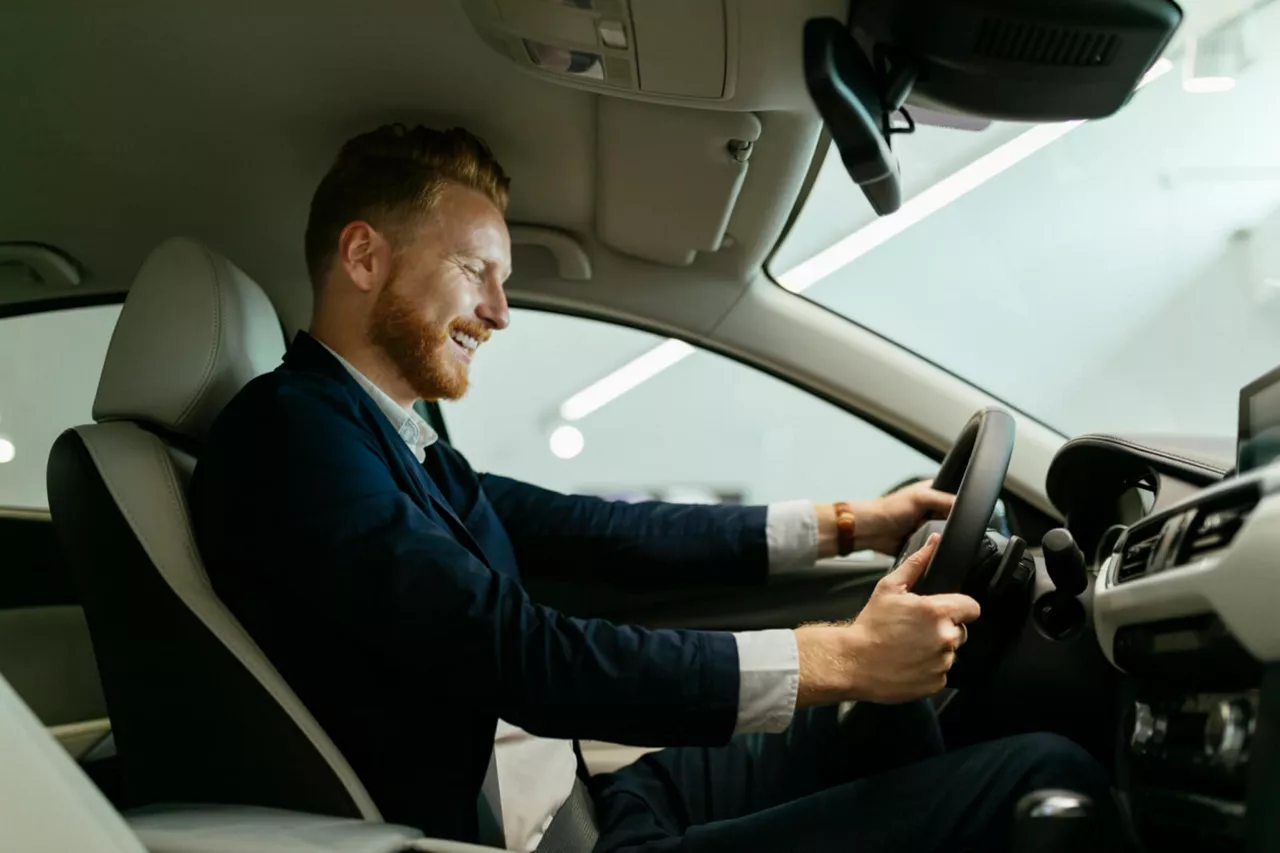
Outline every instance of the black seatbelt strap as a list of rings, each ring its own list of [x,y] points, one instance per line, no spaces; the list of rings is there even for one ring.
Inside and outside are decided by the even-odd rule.
[[[477,803],[479,830],[479,842],[483,845],[505,849],[506,845],[503,824],[500,784],[496,764],[496,751],[491,751],[488,767],[481,788]]]

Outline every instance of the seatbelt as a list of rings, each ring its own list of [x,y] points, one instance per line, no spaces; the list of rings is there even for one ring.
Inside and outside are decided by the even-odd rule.
[[[586,785],[581,779],[575,779],[575,784],[567,800],[556,813],[536,849],[536,853],[591,853],[599,837],[599,832],[596,822],[594,803]]]
[[[594,805],[589,786],[590,773],[581,750],[580,742],[574,739],[573,747],[577,761],[577,773],[574,785],[568,798],[556,813],[538,845],[534,853],[591,853],[599,837]]]
[[[491,750],[488,767],[480,791],[477,802],[478,826],[478,840],[481,845],[506,849],[502,812],[499,780],[496,764],[496,750]]]

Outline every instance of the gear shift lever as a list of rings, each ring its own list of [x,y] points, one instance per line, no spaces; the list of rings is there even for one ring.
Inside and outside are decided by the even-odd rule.
[[[1045,568],[1056,589],[1038,598],[1033,608],[1033,617],[1047,636],[1056,640],[1067,640],[1077,635],[1087,624],[1087,614],[1078,597],[1088,589],[1088,575],[1084,555],[1067,529],[1057,528],[1046,533],[1041,543]]]
[[[1097,850],[1102,839],[1092,800],[1084,795],[1064,790],[1039,790],[1026,795],[1016,804],[1010,849],[1012,853],[1092,853]]]
[[[1046,569],[1057,590],[1066,595],[1074,597],[1084,592],[1088,583],[1085,557],[1069,531],[1063,528],[1057,528],[1046,533],[1042,540],[1042,549]]]

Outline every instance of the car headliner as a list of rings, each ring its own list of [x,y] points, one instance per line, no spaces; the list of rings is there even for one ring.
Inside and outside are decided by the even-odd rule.
[[[581,241],[597,270],[594,283],[561,283],[542,250],[520,250],[512,290],[546,291],[563,299],[588,301],[603,279],[612,288],[667,272],[677,286],[682,277],[722,279],[738,288],[755,276],[782,232],[819,147],[820,124],[800,80],[800,29],[806,16],[842,13],[844,3],[820,0],[783,4],[754,0],[732,2],[740,45],[736,92],[710,109],[754,112],[761,119],[762,135],[729,225],[734,245],[700,256],[687,268],[657,267],[622,256],[596,241],[595,215],[602,186],[596,128],[601,94],[549,83],[490,50],[457,3],[389,0],[357,4],[335,2],[176,4],[156,0],[106,5],[57,1],[10,3],[0,57],[0,77],[13,87],[6,101],[10,131],[0,138],[0,157],[6,165],[5,204],[0,214],[0,238],[45,243],[67,252],[85,267],[84,281],[75,288],[55,288],[10,275],[0,281],[0,304],[123,290],[148,250],[169,235],[195,236],[220,249],[264,285],[290,328],[304,324],[310,307],[300,242],[311,192],[344,138],[390,120],[466,126],[486,138],[514,180],[509,221],[562,229]],[[666,229],[680,210],[652,210],[647,221],[655,229]],[[695,326],[700,309],[718,316],[722,305],[689,307]]]

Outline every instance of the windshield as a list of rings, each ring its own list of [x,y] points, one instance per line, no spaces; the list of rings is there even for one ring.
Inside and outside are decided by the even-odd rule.
[[[878,221],[845,173],[833,146],[795,226],[770,265],[778,282],[922,355],[1065,434],[1098,431],[1214,436],[1234,436],[1239,388],[1280,362],[1280,5],[1214,2],[1188,5],[1183,31],[1130,104],[1112,118],[1094,122],[1036,127],[998,123],[978,133],[923,126],[912,136],[895,136],[907,201],[900,212]]]

